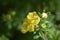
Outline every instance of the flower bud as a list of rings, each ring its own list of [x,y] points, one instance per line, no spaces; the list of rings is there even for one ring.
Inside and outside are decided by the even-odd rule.
[[[48,17],[47,13],[42,13],[42,18],[47,18]]]
[[[42,29],[43,28],[46,28],[46,24],[41,24]]]

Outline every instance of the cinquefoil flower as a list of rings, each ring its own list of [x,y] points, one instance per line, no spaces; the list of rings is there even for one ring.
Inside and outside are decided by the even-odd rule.
[[[29,31],[30,32],[34,32],[34,31],[36,27],[36,25],[38,25],[40,21],[40,18],[35,11],[33,12],[29,12],[22,25],[21,30],[22,33],[27,33]]]

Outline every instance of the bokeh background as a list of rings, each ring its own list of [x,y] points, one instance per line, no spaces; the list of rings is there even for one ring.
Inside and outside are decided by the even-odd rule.
[[[60,40],[60,0],[0,0],[0,40]],[[35,12],[40,12],[42,15],[42,13],[45,9],[46,14],[48,11],[49,15],[48,19],[45,19],[49,21],[48,25],[49,24],[48,26],[54,25],[52,27],[54,28],[55,32],[52,32],[52,28],[50,31],[52,33],[54,33],[53,39],[49,38],[51,39],[43,39],[42,37],[35,39],[33,39],[34,34],[33,36],[33,34],[29,32],[25,34],[23,34],[20,32],[20,28],[23,22],[23,21],[26,17],[28,12],[37,11]],[[44,20],[44,22],[45,22],[45,21]],[[37,31],[37,33],[38,33],[38,32]],[[49,34],[49,33],[48,32],[48,34]]]

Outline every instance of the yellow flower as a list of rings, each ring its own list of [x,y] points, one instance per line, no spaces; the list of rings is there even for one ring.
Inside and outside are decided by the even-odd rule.
[[[31,21],[32,24],[38,24],[40,22],[40,18],[35,11],[33,12],[29,12],[28,16],[27,14],[27,19]]]
[[[21,30],[25,29],[23,30],[27,31],[25,33],[29,31],[30,32],[34,32],[36,25],[38,25],[40,21],[40,18],[35,11],[33,12],[29,12],[27,16],[27,19],[26,17],[22,25]]]
[[[42,13],[42,18],[47,18],[48,17],[47,13],[42,12],[44,13]]]
[[[42,29],[43,28],[46,28],[46,24],[42,23],[44,24],[41,24]]]

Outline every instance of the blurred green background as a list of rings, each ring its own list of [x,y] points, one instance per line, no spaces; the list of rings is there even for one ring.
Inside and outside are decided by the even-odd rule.
[[[30,12],[34,11],[42,13],[44,9],[46,11],[44,12],[49,12],[50,14],[49,13],[49,18],[47,19],[49,22],[49,26],[52,25],[53,25],[54,31],[55,29],[54,36],[56,38],[50,39],[42,39],[42,37],[41,37],[37,39],[36,40],[60,40],[60,0],[0,0],[0,40],[34,40],[36,39],[33,39],[33,35],[34,37],[33,33],[29,33],[29,32],[25,34],[23,34],[20,32],[20,28],[22,24],[24,19],[26,16],[28,12]],[[12,12],[15,13],[17,14],[11,14]],[[7,17],[5,20],[6,15]],[[50,30],[51,31],[52,31],[52,29]],[[52,33],[54,32],[51,32],[51,34]],[[10,17],[10,15],[11,15],[11,16]],[[44,20],[44,22],[45,22],[45,21]],[[50,22],[51,22],[51,23],[50,24]],[[48,34],[49,34],[49,33],[48,32]]]

